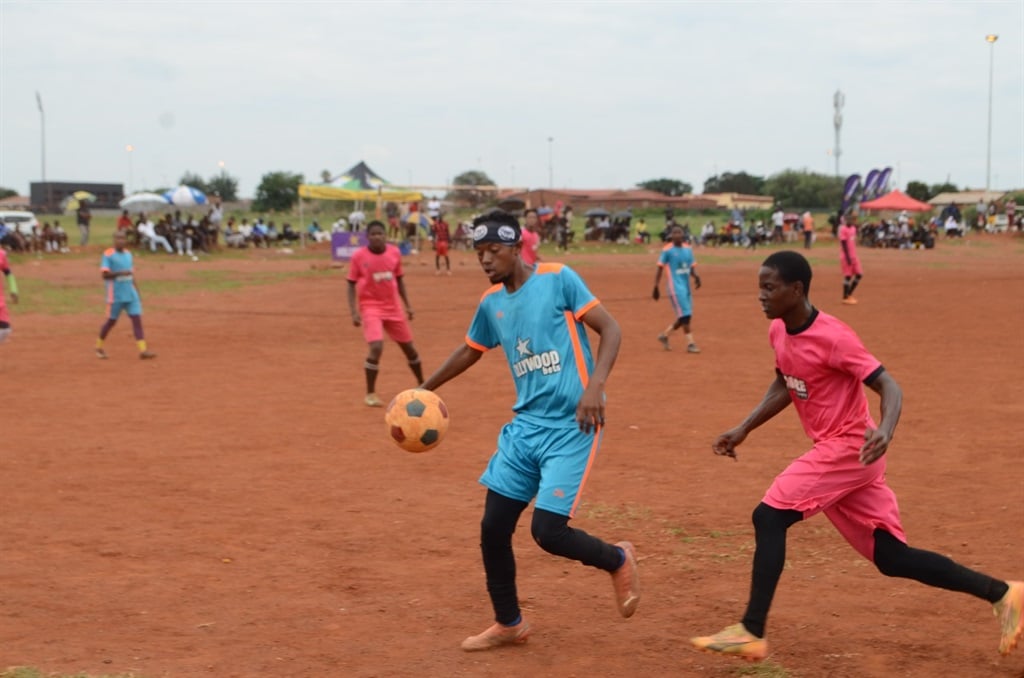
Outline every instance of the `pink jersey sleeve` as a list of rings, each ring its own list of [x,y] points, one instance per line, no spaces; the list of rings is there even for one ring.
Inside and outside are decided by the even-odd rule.
[[[351,282],[357,282],[361,276],[362,267],[359,265],[364,255],[362,249],[358,249],[353,254],[349,262],[349,271],[346,279]]]
[[[837,328],[834,342],[828,364],[836,369],[852,375],[862,382],[879,370],[881,363],[868,351],[854,331],[847,326],[843,325]]]

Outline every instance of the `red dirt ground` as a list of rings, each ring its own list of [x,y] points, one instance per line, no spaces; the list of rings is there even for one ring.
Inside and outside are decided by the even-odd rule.
[[[526,646],[476,654],[462,653],[458,642],[491,623],[476,536],[484,492],[477,482],[514,398],[511,381],[500,355],[492,355],[440,391],[454,416],[449,436],[437,450],[419,456],[401,452],[385,438],[381,411],[362,406],[364,345],[348,320],[342,272],[295,278],[276,285],[147,299],[144,319],[156,362],[137,361],[127,321],[108,340],[109,361],[96,361],[91,350],[101,311],[59,316],[14,313],[16,335],[0,351],[4,422],[0,463],[0,667],[25,664],[49,671],[178,676],[736,676],[747,665],[693,652],[685,639],[736,622],[746,600],[752,543],[749,515],[776,472],[808,446],[791,409],[750,437],[736,462],[711,455],[712,438],[747,415],[774,376],[766,323],[756,303],[756,271],[765,252],[697,250],[705,287],[696,294],[694,324],[702,355],[661,351],[653,337],[671,320],[668,304],[649,300],[655,255],[567,254],[624,328],[624,344],[609,387],[607,436],[575,524],[609,540],[632,539],[639,549],[645,596],[634,619],[617,617],[607,575],[540,552],[523,526],[516,535],[521,597],[535,630]],[[888,462],[910,541],[1001,577],[1024,578],[1024,473],[1021,462],[1024,409],[1024,240],[984,236],[931,251],[866,251],[859,307],[842,307],[834,244],[817,245],[812,300],[851,324],[905,389],[905,410]],[[823,516],[791,530],[789,559],[769,624],[772,660],[795,676],[1023,676],[1024,649],[1000,659],[997,626],[986,603],[881,576],[846,545]],[[417,315],[413,328],[428,372],[459,344],[486,281],[471,255],[459,252],[453,277],[434,278],[429,254],[408,261],[407,283]],[[53,258],[19,271],[24,280],[92,280],[96,262]],[[312,261],[254,256],[251,260],[204,263],[192,266],[257,271],[307,271]],[[396,347],[386,347],[379,389],[385,398],[414,384]],[[187,268],[145,259],[138,280],[182,276]]]

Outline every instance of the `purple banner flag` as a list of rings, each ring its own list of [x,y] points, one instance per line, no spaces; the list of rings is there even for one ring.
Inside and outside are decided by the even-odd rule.
[[[875,193],[873,197],[878,197],[888,192],[888,183],[893,170],[893,167],[887,167],[881,171],[877,180],[876,179]]]
[[[873,199],[877,193],[877,186],[880,175],[880,170],[876,169],[872,169],[868,173],[864,181],[862,193],[859,201],[865,201]]]
[[[332,233],[331,241],[332,251],[332,259],[336,261],[349,261],[356,250],[368,244],[367,236],[365,231],[355,232],[336,232]]]
[[[842,211],[845,211],[852,202],[859,189],[861,176],[857,174],[853,174],[848,177],[844,186],[842,204]]]

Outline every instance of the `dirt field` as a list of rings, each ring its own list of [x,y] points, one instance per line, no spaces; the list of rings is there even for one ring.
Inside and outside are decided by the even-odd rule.
[[[137,268],[153,362],[138,361],[125,318],[106,343],[110,361],[96,361],[91,348],[103,314],[95,261],[51,259],[16,267],[26,297],[36,281],[98,283],[89,312],[52,315],[14,310],[15,337],[0,348],[3,424],[0,473],[0,665],[148,676],[737,676],[749,665],[692,652],[686,638],[738,621],[746,599],[753,541],[749,515],[775,474],[808,446],[792,408],[750,436],[736,463],[710,454],[712,437],[744,418],[774,377],[765,321],[756,302],[756,272],[765,251],[701,250],[696,251],[705,288],[696,293],[694,330],[704,353],[663,352],[654,337],[671,319],[669,304],[649,300],[655,255],[571,254],[560,259],[576,267],[623,325],[624,344],[608,390],[608,428],[576,525],[610,540],[633,539],[641,558],[644,598],[634,619],[617,617],[607,574],[547,555],[534,545],[525,522],[516,536],[521,597],[535,630],[529,644],[488,653],[463,654],[458,642],[492,623],[476,536],[484,491],[476,482],[514,399],[508,368],[496,352],[440,391],[454,416],[447,441],[424,456],[403,453],[385,438],[381,411],[363,407],[362,336],[348,321],[343,272],[308,274],[312,260],[265,256],[198,264],[146,257]],[[812,301],[853,326],[905,389],[904,414],[888,460],[909,540],[1004,578],[1024,578],[1024,361],[1024,239],[985,236],[932,251],[865,251],[860,306],[842,307],[836,246],[822,242],[813,252]],[[1005,660],[997,655],[998,628],[988,605],[968,597],[880,576],[820,516],[791,529],[787,565],[768,626],[775,669],[753,675],[1018,677],[1024,675],[1024,647]],[[471,254],[455,253],[456,276],[435,278],[429,254],[408,261],[407,284],[417,316],[413,327],[428,373],[460,343],[486,281]],[[269,271],[289,274],[274,284],[146,296],[148,281],[184,279],[195,270],[228,270],[244,279]],[[396,346],[388,345],[378,389],[385,399],[414,383]]]

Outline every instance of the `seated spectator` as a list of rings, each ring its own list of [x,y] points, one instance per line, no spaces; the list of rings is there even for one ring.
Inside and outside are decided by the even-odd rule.
[[[280,237],[280,233],[278,231],[274,222],[270,221],[267,225],[266,232],[266,236],[268,244],[268,248],[271,245],[276,244]]]
[[[167,253],[174,253],[171,245],[167,238],[157,233],[155,225],[148,218],[137,225],[137,231],[140,245],[144,246],[148,244],[150,251],[155,252],[158,245],[164,248]]]
[[[651,236],[648,230],[647,224],[643,218],[637,219],[636,230],[636,243],[650,244],[651,240]]]
[[[712,221],[708,221],[702,228],[699,243],[704,246],[712,245],[716,245],[715,238],[715,227]]]
[[[332,225],[332,232],[348,232],[348,224],[345,218],[339,217]]]
[[[316,220],[313,220],[307,228],[307,234],[313,241],[318,243],[325,242],[329,242],[331,239],[331,234],[324,231],[322,229]]]
[[[127,210],[124,210],[116,222],[116,231],[131,231],[134,225],[130,216]]]
[[[266,226],[263,222],[259,216],[253,224],[250,239],[255,248],[260,246],[269,247],[269,240],[267,236],[268,232]]]
[[[960,224],[955,219],[951,213],[946,219],[944,226],[946,238],[959,237],[963,237],[963,230]]]
[[[300,240],[300,234],[292,228],[291,223],[284,223],[280,237],[281,241],[287,244],[293,243]]]
[[[173,244],[178,256],[182,256],[186,254],[193,257],[192,244],[192,239],[190,235],[185,232],[189,223],[181,218],[180,212],[177,212],[175,220],[171,223],[171,231]]]
[[[247,240],[246,236],[236,225],[234,217],[230,217],[224,228],[224,237],[225,245],[229,247],[242,248],[247,248]],[[246,221],[243,218],[243,223]]]

